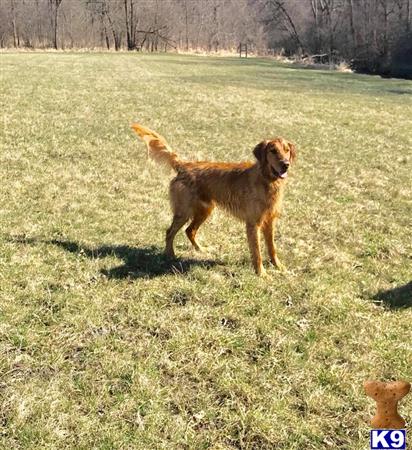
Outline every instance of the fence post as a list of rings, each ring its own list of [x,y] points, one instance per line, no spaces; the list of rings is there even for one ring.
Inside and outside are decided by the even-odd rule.
[[[245,56],[247,59],[248,53],[247,43],[243,44],[240,41],[239,46],[239,55],[240,59],[242,56],[242,52],[244,49]]]

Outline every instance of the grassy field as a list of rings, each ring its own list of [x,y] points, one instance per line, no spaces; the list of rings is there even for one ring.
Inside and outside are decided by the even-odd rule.
[[[367,379],[412,379],[412,250],[411,229],[412,207],[412,82],[286,67],[268,60],[132,54],[4,54],[0,54],[2,118],[0,161],[0,448],[40,450],[51,449],[368,449],[369,420],[376,407],[363,393],[362,382]],[[146,149],[129,128],[137,120],[163,134],[182,157],[237,161],[251,158],[252,147],[263,138],[280,135],[297,143],[298,160],[290,176],[277,238],[280,255],[288,270],[284,273],[269,268],[267,279],[258,279],[251,268],[243,225],[218,211],[200,230],[199,237],[207,252],[195,254],[183,233],[178,236],[176,250],[181,259],[173,266],[162,256],[164,233],[170,222],[167,189],[171,176],[146,159]],[[401,414],[412,423],[412,397],[401,403]]]

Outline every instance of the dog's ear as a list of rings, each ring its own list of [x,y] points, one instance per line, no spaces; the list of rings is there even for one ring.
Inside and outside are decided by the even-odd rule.
[[[289,142],[288,143],[290,154],[290,161],[292,164],[295,160],[297,155],[296,152],[296,147],[293,143]]]
[[[254,148],[253,153],[256,158],[259,161],[262,165],[265,159],[266,149],[268,141],[262,141]]]

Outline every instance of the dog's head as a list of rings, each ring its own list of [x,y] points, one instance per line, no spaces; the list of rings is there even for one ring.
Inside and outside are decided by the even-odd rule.
[[[296,150],[295,145],[280,137],[272,140],[266,140],[261,142],[254,148],[253,153],[260,165],[263,175],[273,181],[279,178],[283,179],[287,177],[287,172],[291,163],[293,162],[296,157]]]

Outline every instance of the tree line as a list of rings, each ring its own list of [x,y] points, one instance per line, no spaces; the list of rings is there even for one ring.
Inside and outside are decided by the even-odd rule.
[[[218,52],[223,50],[236,51],[240,43],[246,43],[257,54],[279,53],[309,57],[316,61],[333,63],[343,60],[350,62],[355,69],[365,72],[408,77],[412,76],[412,0],[0,0],[0,47],[72,49],[87,48],[122,50],[166,51],[175,50]]]

